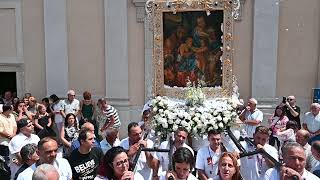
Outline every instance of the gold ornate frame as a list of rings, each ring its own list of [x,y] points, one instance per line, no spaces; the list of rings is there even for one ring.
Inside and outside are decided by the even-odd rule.
[[[222,86],[216,87],[203,87],[202,90],[205,93],[206,97],[221,98],[231,97],[233,90],[233,75],[232,71],[233,51],[233,25],[236,13],[236,7],[239,5],[237,0],[149,0],[146,4],[146,9],[153,31],[153,67],[154,71],[153,78],[153,95],[158,95],[181,99],[184,99],[187,88],[181,87],[165,87],[164,83],[163,38],[163,12],[169,12],[176,13],[176,12],[199,11],[204,11],[208,14],[214,10],[223,10],[223,26],[222,71]]]

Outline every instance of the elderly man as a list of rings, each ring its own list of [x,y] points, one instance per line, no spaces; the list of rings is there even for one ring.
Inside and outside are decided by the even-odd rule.
[[[311,135],[311,136],[315,136],[320,134],[320,104],[316,103],[312,103],[311,106],[311,111],[306,113],[304,119],[303,124],[303,128],[308,131]]]
[[[18,170],[15,175],[14,178],[14,180],[16,180],[19,174],[36,162],[39,160],[39,157],[37,153],[36,154],[37,146],[36,144],[28,144],[24,146],[23,146],[20,151],[21,159],[23,164],[22,165]]]
[[[153,161],[155,169],[158,169],[158,171],[153,174],[154,177],[163,175],[168,169],[169,160],[168,153],[165,153],[157,152],[154,157]],[[188,131],[184,128],[183,127],[179,127],[175,132],[174,134],[173,147],[173,154],[178,148],[183,147],[188,148],[192,153],[193,155],[194,153],[191,147],[190,147],[185,143],[187,139],[188,135]],[[169,149],[170,147],[169,141],[165,141],[161,143],[159,148],[162,149]]]
[[[293,178],[294,176],[300,180],[302,179],[309,180],[319,180],[319,178],[305,169],[306,161],[306,156],[303,148],[300,144],[293,142],[289,142],[282,148],[283,160],[283,161],[285,165],[280,168],[280,172],[275,168],[268,169],[266,173],[265,172],[264,180],[275,180],[284,179],[284,180],[288,179],[288,180]]]
[[[67,100],[66,98],[63,102],[63,109],[62,114],[64,118],[65,118],[67,114],[72,113],[77,117],[78,114],[80,109],[80,104],[79,100],[75,99],[75,95],[76,95],[74,90],[69,90],[67,93]],[[78,120],[77,121],[78,123]]]
[[[263,114],[260,110],[256,108],[257,104],[257,100],[253,98],[251,98],[250,100],[249,98],[248,104],[244,110],[243,110],[239,116],[240,120],[245,124],[245,130],[248,136],[249,137],[253,137],[254,131],[255,133],[255,128],[260,125],[263,119]]]
[[[21,148],[27,144],[37,144],[40,140],[38,136],[32,133],[35,131],[31,121],[26,119],[21,119],[21,120],[17,122],[18,134],[12,138],[9,144],[10,156],[10,158],[12,161],[10,165],[11,171],[11,177],[13,178],[15,174],[20,167],[20,165],[22,161],[20,153]]]
[[[267,169],[273,166],[272,162],[267,158],[260,154],[256,155],[255,155],[244,157],[240,159],[241,163],[241,167],[240,171],[243,178],[243,179],[248,180],[257,180],[262,178]],[[263,126],[258,126],[255,130],[255,132],[253,136],[254,140],[254,146],[245,142],[241,142],[242,145],[247,152],[249,152],[253,151],[257,148],[258,149],[263,149],[270,155],[277,160],[278,160],[278,151],[272,146],[268,144],[267,144],[269,137],[269,130],[267,127]]]
[[[291,95],[287,97],[287,99],[286,103],[282,103],[285,107],[285,111],[286,115],[290,121],[295,121],[297,124],[299,129],[301,129],[300,114],[300,107],[296,105],[296,100],[295,96]]]
[[[49,164],[43,164],[39,166],[38,166],[34,172],[32,176],[32,180],[59,180],[60,175],[54,166]]]
[[[140,126],[135,122],[133,122],[128,125],[128,137],[120,141],[120,146],[127,150],[128,150],[128,156],[131,163],[132,163],[136,156],[139,148],[141,145],[148,148],[152,148],[154,143],[150,140],[143,140],[142,130]],[[136,166],[137,172],[141,174],[143,176],[145,180],[150,180],[152,177],[152,163],[153,157],[150,152],[141,152]]]
[[[297,131],[295,136],[296,138],[296,142],[300,144],[304,149],[306,154],[306,166],[305,168],[310,171],[311,169],[317,165],[317,160],[315,159],[314,158],[311,152],[311,147],[308,143],[308,142],[310,138],[310,133],[308,131],[301,129]]]
[[[21,173],[19,175],[17,179],[18,180],[31,180],[34,172],[37,167],[42,164],[50,164],[54,166],[57,170],[60,176],[60,179],[64,179],[69,180],[72,178],[72,171],[69,163],[66,159],[62,158],[57,158],[57,155],[58,145],[57,141],[49,137],[45,137],[39,141],[38,146],[37,154],[39,155],[39,160]]]
[[[94,132],[93,132],[88,129],[82,129],[79,134],[78,140],[80,143],[80,147],[77,149],[73,150],[69,158],[69,162],[71,166],[72,169],[73,179],[78,180],[76,179],[85,180],[92,180],[96,177],[98,168],[100,164],[103,157],[103,153],[101,149],[97,147],[93,147],[94,141]]]
[[[218,162],[222,153],[221,144],[221,132],[213,130],[212,130],[208,132],[208,137],[209,145],[207,146],[202,147],[198,152],[196,160],[196,168],[198,172],[198,175],[199,179],[203,180],[207,180],[210,178],[214,179],[218,177]]]
[[[118,135],[118,130],[113,128],[108,128],[106,131],[106,135],[105,139],[103,139],[100,143],[101,148],[104,154],[110,149],[113,147],[119,146],[120,142],[118,138],[117,139]]]

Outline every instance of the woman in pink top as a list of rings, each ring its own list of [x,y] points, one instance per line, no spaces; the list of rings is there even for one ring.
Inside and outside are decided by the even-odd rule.
[[[270,125],[269,127],[272,132],[269,139],[269,144],[273,146],[275,146],[275,143],[277,143],[277,147],[279,150],[280,145],[280,141],[275,137],[273,136],[279,132],[286,130],[286,125],[289,120],[285,114],[285,112],[284,107],[279,105],[279,106],[276,107],[274,114],[269,120]]]

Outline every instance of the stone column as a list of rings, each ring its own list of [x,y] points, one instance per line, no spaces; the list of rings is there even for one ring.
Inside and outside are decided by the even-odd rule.
[[[126,130],[127,124],[131,121],[129,94],[129,87],[128,54],[128,22],[128,1],[118,0],[104,0],[105,34],[105,59],[106,93],[106,97],[109,103],[115,107],[118,110],[122,125],[122,129],[120,131],[120,137],[123,137],[127,135]]]
[[[278,47],[279,13],[279,7],[278,0],[255,0],[254,7],[254,12],[253,49],[252,72],[252,97],[255,97],[259,102],[259,108],[263,110],[267,114],[272,112],[274,107],[278,102],[276,95],[277,71],[277,52]]]
[[[68,54],[67,33],[67,29],[66,4],[66,0],[44,0],[44,18],[45,52],[46,76],[46,81],[47,95],[55,94],[59,97],[65,97],[68,89]]]
[[[106,96],[113,104],[122,105],[129,105],[129,91],[128,62],[128,37],[127,16],[127,1],[111,0],[104,0],[105,12],[105,51],[106,91]]]

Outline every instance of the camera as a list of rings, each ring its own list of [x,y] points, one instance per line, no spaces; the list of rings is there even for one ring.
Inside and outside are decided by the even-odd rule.
[[[283,103],[285,104],[287,102],[287,98],[285,97],[283,97],[282,102]]]

